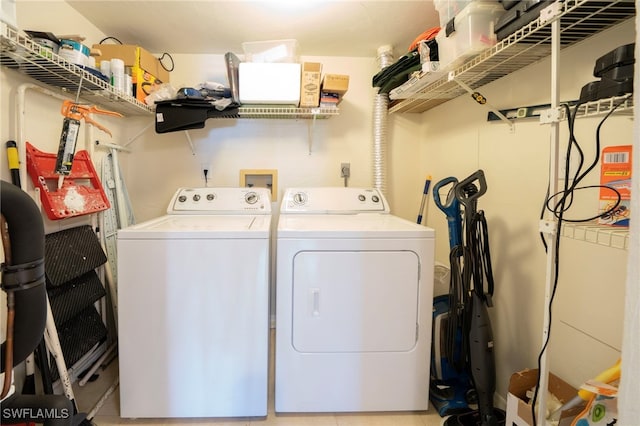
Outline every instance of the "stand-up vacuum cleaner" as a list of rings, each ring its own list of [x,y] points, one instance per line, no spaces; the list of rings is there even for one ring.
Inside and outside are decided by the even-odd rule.
[[[441,417],[468,412],[470,410],[469,405],[476,402],[475,394],[468,371],[466,360],[466,354],[462,354],[462,331],[460,327],[455,328],[453,336],[448,333],[451,328],[449,323],[451,307],[449,294],[445,294],[434,297],[433,308],[433,327],[430,388],[429,395],[431,403],[436,409]],[[460,204],[455,196],[454,189],[458,181],[455,177],[448,177],[436,183],[433,190],[434,203],[445,214],[447,219],[450,248],[450,260],[453,265],[459,264],[458,259],[462,253],[462,218]],[[441,192],[448,186],[449,190],[445,202],[441,201]],[[455,279],[456,275],[450,276]]]
[[[493,406],[493,396],[495,392],[495,362],[493,350],[493,338],[488,308],[492,306],[492,298],[494,287],[489,246],[487,225],[483,211],[477,211],[477,201],[487,190],[486,181],[482,170],[478,170],[467,178],[455,184],[453,190],[456,200],[464,207],[463,222],[464,236],[458,245],[452,248],[450,256],[451,266],[451,277],[449,297],[449,308],[447,330],[448,362],[456,365],[457,371],[469,373],[477,399],[477,409],[451,415],[444,422],[444,426],[503,426],[505,421],[505,412]],[[456,340],[460,341],[459,358],[455,356]]]

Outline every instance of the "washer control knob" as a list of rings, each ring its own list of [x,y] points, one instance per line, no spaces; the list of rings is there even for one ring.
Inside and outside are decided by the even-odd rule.
[[[375,203],[378,203],[380,201],[378,196],[377,195],[373,195],[372,197],[372,201]]]
[[[215,199],[215,195],[212,193],[208,193],[206,197],[208,201],[213,201]]]
[[[366,198],[363,194],[359,194],[358,197],[359,201],[363,202],[367,199]]]
[[[201,196],[198,194],[194,194],[193,197],[193,201],[197,201],[196,202],[200,200]]]
[[[293,199],[294,203],[298,205],[302,205],[306,203],[307,199],[307,195],[306,194],[302,192],[297,192],[299,193],[294,194]]]
[[[250,192],[245,195],[245,201],[249,204],[255,204],[259,199],[259,197],[257,193],[253,192]]]
[[[185,202],[187,199],[188,198],[184,195],[180,195],[178,198],[178,201],[181,202]]]

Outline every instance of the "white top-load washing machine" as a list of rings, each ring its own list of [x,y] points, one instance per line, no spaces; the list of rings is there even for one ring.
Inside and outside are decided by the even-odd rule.
[[[120,408],[122,417],[213,417],[266,416],[268,384],[269,283],[271,204],[269,190],[261,188],[181,188],[174,195],[167,210],[167,215],[118,231],[118,301]]]
[[[428,400],[434,262],[434,230],[389,214],[386,199],[375,189],[345,188],[294,188],[285,191],[277,229],[276,348],[275,357],[275,412],[338,412],[427,410]]]

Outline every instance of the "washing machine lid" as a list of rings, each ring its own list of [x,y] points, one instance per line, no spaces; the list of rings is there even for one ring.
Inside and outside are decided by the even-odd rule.
[[[138,224],[118,231],[118,239],[213,239],[268,239],[270,235],[271,215],[197,215],[191,214],[189,215],[167,215]]]
[[[301,214],[281,214],[278,223],[277,238],[378,238],[434,238],[435,232],[432,228],[425,227],[396,216],[388,214],[361,214],[343,215],[323,214],[319,215]]]

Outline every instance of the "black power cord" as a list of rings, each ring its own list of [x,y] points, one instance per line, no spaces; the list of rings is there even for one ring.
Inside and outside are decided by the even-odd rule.
[[[574,223],[587,222],[612,214],[619,206],[621,199],[620,193],[614,188],[601,185],[577,186],[599,163],[601,140],[600,133],[603,125],[614,112],[633,95],[628,95],[612,107],[597,126],[596,133],[595,155],[590,165],[583,172],[584,160],[584,153],[575,137],[574,128],[576,116],[581,104],[576,104],[572,113],[571,108],[566,104],[562,105],[566,113],[569,132],[569,138],[565,157],[564,190],[550,196],[548,188],[544,207],[541,214],[541,220],[545,209],[551,211],[557,219],[557,225],[555,242],[554,269],[554,280],[548,307],[548,316],[549,320],[546,338],[537,358],[538,369],[535,389],[531,405],[531,412],[534,426],[536,423],[536,404],[538,396],[541,374],[541,362],[550,340],[552,319],[552,308],[558,284],[560,263],[560,236],[563,222],[570,222]],[[577,219],[565,219],[563,214],[571,208],[576,191],[590,188],[605,188],[617,194],[617,202],[611,207],[605,211],[592,217]],[[579,163],[570,184],[570,169],[572,152],[574,147],[579,156]],[[543,234],[541,234],[546,253],[547,245]],[[558,201],[553,205],[554,200]]]

